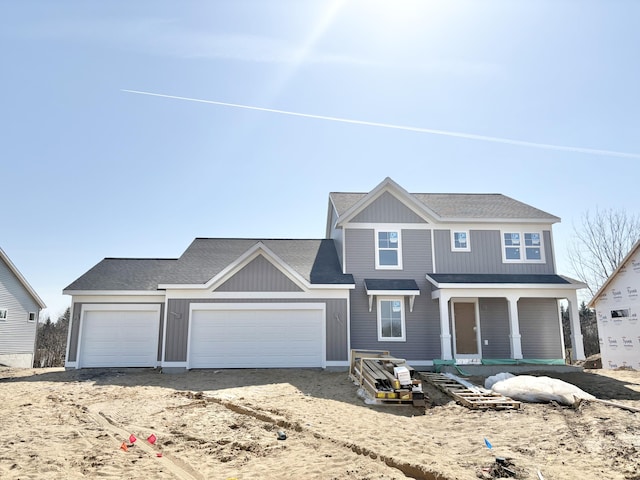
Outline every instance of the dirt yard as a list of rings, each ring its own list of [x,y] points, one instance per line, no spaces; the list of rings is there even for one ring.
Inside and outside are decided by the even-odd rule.
[[[366,406],[346,373],[315,370],[244,370],[196,371],[169,376],[154,370],[23,370],[0,368],[0,479],[131,478],[176,479],[380,479],[406,478],[427,479],[473,479],[495,463],[496,456],[509,458],[520,479],[640,479],[640,414],[592,402],[584,402],[576,409],[550,404],[527,404],[519,411],[473,411],[454,403],[437,391],[424,388],[434,403],[425,410],[406,406]],[[640,408],[640,371],[594,371],[556,376],[601,398]],[[158,439],[153,445],[147,439],[152,433]],[[491,450],[484,444],[485,437],[493,445]]]

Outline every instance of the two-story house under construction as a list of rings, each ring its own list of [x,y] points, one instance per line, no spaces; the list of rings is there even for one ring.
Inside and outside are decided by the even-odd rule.
[[[330,193],[325,239],[272,239],[196,238],[179,258],[163,259],[106,258],[63,290],[72,296],[72,313],[66,367],[160,367],[169,371],[195,368],[314,367],[347,366],[351,349],[387,350],[413,364],[504,362],[563,363],[564,347],[558,301],[568,300],[571,321],[573,358],[584,358],[578,318],[576,290],[585,285],[556,273],[552,228],[559,218],[500,194],[444,194],[410,193],[388,178],[368,193]]]

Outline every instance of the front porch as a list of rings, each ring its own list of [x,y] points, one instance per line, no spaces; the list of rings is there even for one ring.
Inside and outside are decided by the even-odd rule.
[[[430,274],[425,277],[433,285],[432,299],[439,301],[441,354],[439,360],[434,360],[434,367],[438,365],[459,369],[463,365],[467,368],[488,370],[496,366],[522,369],[564,366],[565,349],[560,311],[560,301],[567,301],[570,317],[572,352],[575,360],[585,359],[579,320],[576,290],[585,286],[581,283],[555,275],[471,274]]]
[[[416,368],[421,371],[430,371],[440,373],[451,373],[464,376],[473,377],[486,377],[500,373],[507,372],[515,374],[525,374],[529,372],[554,372],[558,373],[575,372],[583,371],[583,367],[566,364],[563,359],[551,360],[533,359],[529,360],[523,359],[519,360],[511,359],[488,359],[475,362],[458,362],[455,360],[443,360],[435,359],[432,366],[426,367]]]

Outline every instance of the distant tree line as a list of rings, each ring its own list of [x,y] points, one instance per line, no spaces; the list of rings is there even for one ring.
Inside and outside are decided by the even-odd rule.
[[[67,308],[65,312],[54,322],[48,316],[45,321],[38,324],[36,344],[36,352],[34,362],[34,367],[39,368],[64,366],[65,362],[68,329],[70,321],[70,308]]]
[[[596,315],[594,310],[588,308],[584,300],[580,306],[578,311],[581,331],[583,337],[584,353],[587,358],[592,355],[600,353],[599,335],[597,325]],[[565,348],[571,348],[572,343],[570,337],[571,331],[569,315],[569,310],[565,309],[564,305],[561,305],[561,312],[564,338]],[[576,359],[572,354],[572,360]]]

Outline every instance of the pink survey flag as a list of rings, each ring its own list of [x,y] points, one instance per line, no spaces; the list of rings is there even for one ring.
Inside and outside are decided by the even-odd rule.
[[[130,434],[129,439],[129,441],[131,444],[135,443],[137,439],[135,435],[134,434]]]
[[[147,441],[151,444],[155,444],[157,440],[157,437],[152,433],[147,439]]]

